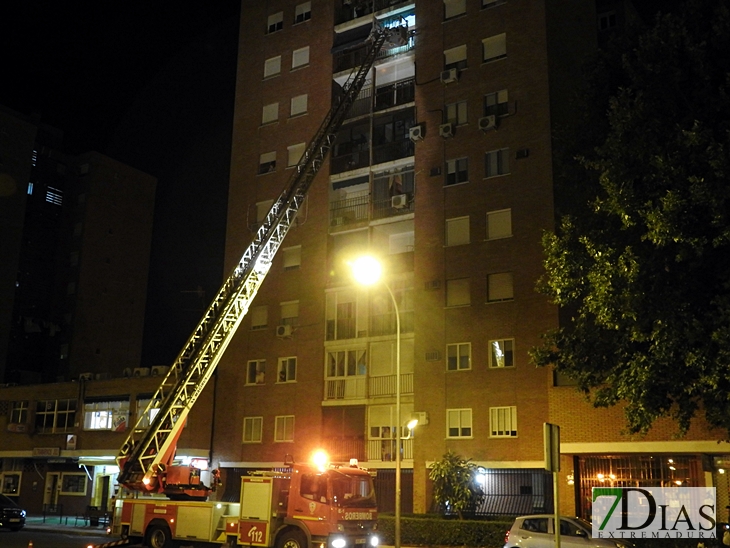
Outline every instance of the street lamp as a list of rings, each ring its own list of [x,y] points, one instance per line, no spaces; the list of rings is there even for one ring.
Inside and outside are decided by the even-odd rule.
[[[362,285],[372,285],[380,281],[388,291],[395,310],[396,321],[396,427],[397,443],[395,465],[395,520],[394,543],[395,548],[401,547],[401,454],[401,375],[401,365],[400,314],[397,302],[391,289],[387,283],[381,279],[382,267],[379,261],[369,256],[364,256],[355,260],[352,264],[353,277]]]

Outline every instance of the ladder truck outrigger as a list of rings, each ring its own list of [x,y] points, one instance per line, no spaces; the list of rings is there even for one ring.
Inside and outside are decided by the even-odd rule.
[[[241,478],[241,502],[233,503],[206,500],[219,482],[217,471],[212,472],[211,487],[203,483],[199,469],[192,466],[173,465],[176,447],[189,411],[205,387],[242,320],[245,316],[335,139],[337,133],[362,88],[379,52],[385,43],[400,47],[408,41],[408,27],[383,28],[374,22],[365,59],[349,77],[295,169],[285,189],[274,203],[236,267],[225,281],[122,446],[117,459],[119,467],[118,483],[133,493],[164,494],[169,498],[147,496],[117,499],[113,511],[111,533],[122,539],[100,545],[107,547],[142,541],[151,548],[169,548],[174,541],[210,543],[228,547],[245,546],[285,548],[363,548],[377,545],[376,526],[377,512],[371,474],[355,462],[339,465],[284,463],[289,467],[286,473],[263,471]],[[147,428],[144,423],[147,417],[154,417]]]

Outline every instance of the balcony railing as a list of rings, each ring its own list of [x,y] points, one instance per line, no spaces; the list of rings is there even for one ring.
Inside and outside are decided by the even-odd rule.
[[[322,440],[324,448],[333,462],[348,462],[352,458],[356,458],[360,461],[366,460],[365,439],[350,437],[329,437]]]
[[[336,8],[336,24],[341,24],[358,18],[367,15],[392,7],[394,8],[402,4],[409,3],[404,0],[376,0],[373,2],[370,0],[352,0],[348,1],[340,0],[339,4]]]
[[[370,397],[385,396],[395,396],[396,392],[396,375],[374,376],[369,378]],[[413,394],[413,373],[401,373],[401,394]]]
[[[333,74],[337,74],[344,71],[352,69],[361,65],[364,60],[368,50],[368,45],[362,45],[364,46],[337,53],[333,57]],[[411,50],[415,47],[415,36],[410,36],[406,45],[389,48],[385,45],[376,56],[376,60],[380,60],[405,53]]]
[[[379,111],[415,101],[415,78],[410,78],[395,83],[376,88],[375,99],[375,111]]]
[[[352,376],[354,377],[327,379],[325,381],[325,400],[337,400],[362,399],[367,397],[367,381],[365,376]]]
[[[368,220],[369,196],[365,194],[366,195],[332,201],[330,204],[330,226],[341,226],[353,224]]]
[[[368,441],[367,461],[374,461],[390,462],[395,461],[395,453],[398,440],[392,439],[372,439]],[[401,440],[403,450],[402,455],[402,459],[409,460],[413,458],[413,439]]]

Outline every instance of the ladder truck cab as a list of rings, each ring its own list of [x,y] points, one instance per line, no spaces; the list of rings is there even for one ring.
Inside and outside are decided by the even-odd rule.
[[[378,546],[376,502],[372,476],[354,462],[348,465],[338,465],[292,464],[291,472],[282,474],[264,472],[241,478],[240,517],[235,541],[242,545],[283,548],[372,548]]]

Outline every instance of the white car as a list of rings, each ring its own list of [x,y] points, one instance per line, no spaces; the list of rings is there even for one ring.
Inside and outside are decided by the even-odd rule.
[[[516,518],[512,526],[506,535],[504,548],[554,548],[555,544],[554,529],[554,516],[549,514],[523,516]],[[583,519],[575,517],[560,516],[561,548],[624,548],[634,546],[631,542],[619,539],[591,538],[591,524]]]

